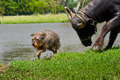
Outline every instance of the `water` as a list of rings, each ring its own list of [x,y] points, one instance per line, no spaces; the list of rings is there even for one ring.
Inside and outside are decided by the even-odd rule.
[[[61,45],[61,51],[66,52],[81,52],[87,49],[89,49],[93,46],[88,47],[84,47],[81,43],[76,33],[73,29],[70,23],[40,23],[38,24],[10,24],[0,25],[0,61],[5,64],[9,64],[11,61],[16,60],[24,60],[28,58],[28,59],[33,60],[34,57],[33,57],[36,52],[37,52],[31,45],[31,41],[32,37],[30,36],[33,32],[34,33],[46,30],[51,30],[55,32],[60,36]],[[91,38],[93,38],[93,42],[95,42],[95,41],[99,35],[101,30],[101,25],[102,27],[104,23],[98,25],[98,31],[96,35]],[[41,57],[49,56],[53,53],[51,51],[47,51],[47,52],[41,54]],[[120,41],[119,37],[118,37],[114,45],[118,45],[119,39]],[[108,34],[107,37],[105,39],[105,46],[108,40]]]

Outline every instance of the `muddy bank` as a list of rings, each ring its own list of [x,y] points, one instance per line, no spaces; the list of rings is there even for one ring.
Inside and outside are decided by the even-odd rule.
[[[0,73],[5,73],[6,68],[7,66],[3,64],[1,64],[0,67]]]

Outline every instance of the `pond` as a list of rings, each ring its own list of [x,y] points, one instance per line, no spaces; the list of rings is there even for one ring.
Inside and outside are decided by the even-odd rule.
[[[46,30],[51,30],[55,32],[60,36],[61,46],[61,51],[64,52],[81,52],[88,49],[92,48],[92,44],[90,47],[84,47],[81,43],[76,33],[73,29],[70,23],[40,23],[36,24],[8,24],[0,25],[0,61],[5,64],[9,64],[11,61],[16,60],[23,60],[28,59],[32,60],[34,59],[34,55],[37,51],[31,45],[31,41],[32,37],[30,36],[32,32],[33,33],[34,33]],[[93,40],[93,44],[99,35],[102,27],[104,23],[98,25],[98,30],[97,34],[92,37]],[[48,57],[53,53],[50,51],[46,51],[46,52],[41,54],[41,58],[48,56]],[[119,38],[118,40],[119,36],[114,44],[114,45],[118,45],[118,43],[120,39]],[[108,38],[108,34],[107,37],[105,39],[105,44],[106,46],[109,36]]]

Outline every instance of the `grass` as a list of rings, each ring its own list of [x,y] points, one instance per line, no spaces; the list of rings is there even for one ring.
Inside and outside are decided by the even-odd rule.
[[[55,14],[57,15],[51,14],[48,14],[44,15],[37,15],[23,16],[24,15],[20,16],[6,16],[0,17],[0,20],[1,24],[17,24],[30,23],[50,23],[63,22],[68,22],[69,21],[67,15],[65,14]]]
[[[24,61],[20,60],[12,61],[8,67],[7,66],[6,73],[4,74],[0,74],[0,80],[116,80],[120,79],[120,47],[119,49],[115,48],[112,49],[107,51],[100,52],[98,51],[86,50],[85,52],[81,53],[76,52],[66,53],[55,54],[50,60],[47,60],[43,59],[42,61],[36,60],[32,61],[26,60]]]

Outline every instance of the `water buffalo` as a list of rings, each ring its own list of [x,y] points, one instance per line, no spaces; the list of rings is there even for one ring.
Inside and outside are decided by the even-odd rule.
[[[91,38],[96,31],[96,25],[99,23],[106,21],[106,23],[103,27],[100,35],[94,44],[92,48],[94,50],[101,50],[104,44],[104,39],[107,33],[110,32],[109,40],[108,45],[103,49],[106,50],[112,47],[113,44],[117,36],[120,31],[120,0],[91,0],[86,6],[80,9],[80,10],[81,11],[75,10],[75,15],[73,15],[72,11],[67,7],[65,7],[66,12],[70,21],[70,22],[77,33],[82,43],[85,47],[90,46],[92,43]]]

